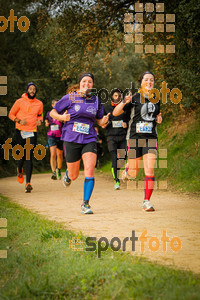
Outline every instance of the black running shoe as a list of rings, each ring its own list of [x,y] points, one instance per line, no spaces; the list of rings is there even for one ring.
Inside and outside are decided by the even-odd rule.
[[[51,179],[56,180],[57,179],[56,172],[55,170],[52,174]]]
[[[33,188],[30,183],[27,183],[25,187],[25,193],[30,193]]]
[[[63,178],[63,183],[64,187],[68,187],[71,183],[71,179],[65,175]]]

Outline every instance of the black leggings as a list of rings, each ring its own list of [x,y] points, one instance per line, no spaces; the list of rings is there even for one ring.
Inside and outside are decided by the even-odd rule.
[[[124,141],[117,142],[115,148],[116,148],[114,151],[114,149],[110,151],[111,158],[112,162],[112,166],[114,173],[114,177],[115,181],[119,182],[120,181],[118,177],[118,173],[117,162],[118,161],[117,154],[117,150],[120,149],[125,149],[126,147],[126,140],[122,140]]]
[[[24,161],[26,161],[26,183],[30,183],[32,174],[33,165],[32,161],[33,157],[34,147],[36,146],[37,140],[37,134],[38,133],[34,132],[34,136],[29,138],[30,140],[30,144],[34,145],[33,146],[33,149],[30,150],[30,159],[28,160],[26,160],[26,151],[24,147],[27,139],[23,139],[21,135],[19,130],[17,128],[16,133],[16,144],[17,144],[21,145],[24,149],[24,156],[19,160],[18,161],[18,168],[19,172],[21,172],[23,167]]]
[[[119,181],[117,174],[117,150],[114,150],[110,152],[112,162],[112,166],[114,173],[115,181]]]

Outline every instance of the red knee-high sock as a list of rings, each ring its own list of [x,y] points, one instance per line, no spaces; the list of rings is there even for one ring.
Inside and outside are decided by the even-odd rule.
[[[155,180],[154,176],[148,177],[150,176],[145,176],[145,183],[144,196],[144,200],[150,200],[151,195],[153,191],[154,183],[154,178]]]

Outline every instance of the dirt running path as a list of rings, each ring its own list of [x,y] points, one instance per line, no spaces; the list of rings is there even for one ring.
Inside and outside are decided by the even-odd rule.
[[[105,237],[110,241],[112,237],[118,237],[122,240],[126,237],[131,237],[132,230],[135,230],[136,236],[140,237],[143,231],[147,229],[147,240],[144,244],[144,253],[141,252],[141,241],[136,241],[136,252],[131,251],[131,241],[127,242],[127,250],[136,255],[143,255],[153,261],[200,273],[200,199],[174,193],[155,190],[151,199],[157,211],[148,213],[141,210],[141,205],[143,197],[143,190],[134,190],[123,184],[121,190],[117,191],[113,191],[113,181],[110,177],[102,175],[97,175],[95,186],[91,203],[94,215],[80,215],[80,207],[82,200],[82,187],[84,178],[82,171],[79,177],[69,188],[64,188],[61,181],[54,181],[50,179],[50,174],[45,174],[33,175],[32,183],[34,190],[29,194],[25,194],[23,185],[18,184],[16,177],[5,178],[0,180],[0,193],[11,198],[12,200],[25,207],[45,216],[49,219],[64,223],[67,228],[82,233],[87,236]],[[163,230],[167,230],[167,235],[170,239],[176,236],[180,238],[183,246],[179,252],[173,252],[170,246],[170,242],[167,242],[167,250],[163,253],[161,238]],[[148,248],[150,237],[156,237],[160,242],[160,247],[155,253]]]

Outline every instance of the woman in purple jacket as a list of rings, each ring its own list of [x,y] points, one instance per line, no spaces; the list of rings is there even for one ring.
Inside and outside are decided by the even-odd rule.
[[[93,88],[94,81],[94,77],[92,73],[86,72],[79,75],[79,87],[78,91],[64,96],[57,102],[54,108],[49,115],[57,120],[65,122],[63,126],[61,140],[63,140],[66,151],[66,159],[68,172],[67,181],[68,185],[78,178],[81,157],[83,161],[85,178],[84,185],[84,194],[83,203],[81,207],[81,212],[85,214],[93,214],[89,202],[94,186],[94,172],[97,156],[97,148],[96,141],[97,135],[94,127],[95,121],[100,126],[105,126],[108,122],[108,115],[104,116],[103,106],[97,96],[92,95],[88,96],[88,91]]]

